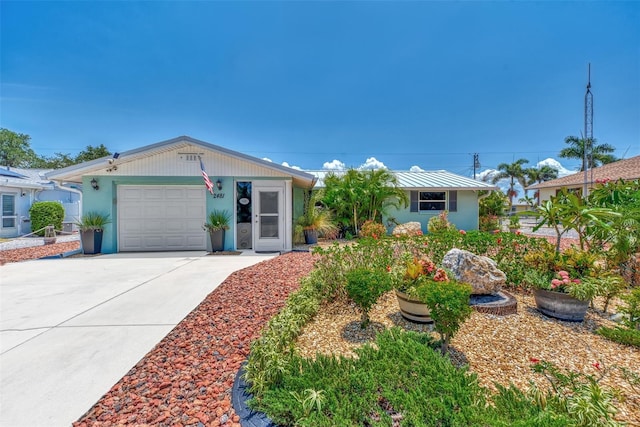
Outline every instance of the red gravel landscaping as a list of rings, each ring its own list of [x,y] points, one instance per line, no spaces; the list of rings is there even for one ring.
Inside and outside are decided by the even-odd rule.
[[[74,424],[74,427],[102,425],[135,425],[148,424],[160,426],[241,426],[231,404],[231,391],[235,375],[248,355],[251,341],[257,337],[265,323],[283,307],[286,297],[299,287],[299,279],[309,273],[313,265],[313,256],[306,251],[286,254],[233,273],[179,324]]]

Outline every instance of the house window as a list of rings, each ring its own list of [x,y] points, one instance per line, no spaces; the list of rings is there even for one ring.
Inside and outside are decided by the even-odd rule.
[[[420,191],[419,194],[419,211],[423,211],[446,210],[446,192],[430,192]]]
[[[457,191],[451,190],[453,191],[439,191],[435,192],[431,191],[410,191],[410,212],[428,212],[449,210],[451,212],[457,212]]]
[[[16,196],[13,194],[1,194],[0,199],[2,212],[2,216],[1,220],[2,228],[16,228],[16,220],[17,218],[15,208],[15,200]]]

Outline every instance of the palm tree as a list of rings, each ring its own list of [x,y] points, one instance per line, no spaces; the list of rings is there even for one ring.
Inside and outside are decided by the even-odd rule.
[[[597,144],[597,138],[587,140],[587,164],[589,169],[605,164],[614,162],[618,159],[610,153],[616,152],[614,147],[608,144]],[[580,171],[585,171],[585,139],[572,136],[567,136],[564,142],[570,146],[560,150],[559,157],[570,159],[577,159],[582,161]]]
[[[493,177],[492,182],[495,185],[499,180],[507,178],[510,179],[510,187],[508,193],[510,208],[513,204],[513,198],[518,192],[514,189],[516,180],[521,184],[523,188],[526,187],[525,175],[525,171],[521,166],[529,162],[527,159],[519,159],[512,164],[504,163],[499,164],[497,168],[499,173]]]
[[[543,165],[538,168],[529,168],[525,170],[526,180],[527,187],[536,183],[540,183],[554,179],[558,178],[558,169],[548,165]],[[536,205],[539,205],[539,194],[540,196],[539,190],[535,192],[534,196],[536,200]]]

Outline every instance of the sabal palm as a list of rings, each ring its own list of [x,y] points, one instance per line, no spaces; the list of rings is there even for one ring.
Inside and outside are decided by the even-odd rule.
[[[522,159],[522,158],[510,164],[508,163],[500,163],[497,168],[499,173],[493,177],[492,182],[495,184],[502,179],[506,178],[510,179],[510,186],[508,195],[510,207],[513,205],[513,197],[516,195],[515,186],[516,181],[526,188],[525,171],[521,166],[529,162],[527,159]]]
[[[587,151],[587,163],[589,168],[596,167],[605,164],[614,162],[618,159],[610,153],[615,153],[615,148],[608,144],[597,144],[597,139],[589,139],[587,142],[584,138],[580,138],[573,136],[567,136],[564,142],[570,146],[560,150],[559,157],[571,159],[582,160],[580,171],[585,171],[585,144]]]

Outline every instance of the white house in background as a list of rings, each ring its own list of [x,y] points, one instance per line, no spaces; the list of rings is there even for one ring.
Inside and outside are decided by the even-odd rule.
[[[53,169],[29,169],[0,166],[0,238],[13,238],[27,234],[32,231],[30,222],[29,211],[34,202],[43,201],[59,201],[65,209],[64,225],[70,232],[71,224],[79,218],[81,210],[82,194],[78,188],[68,187],[62,187],[45,177],[45,173],[49,172]]]
[[[435,171],[390,171],[396,176],[400,188],[406,191],[410,203],[407,208],[398,210],[391,208],[383,218],[385,224],[392,220],[398,223],[419,222],[423,232],[427,233],[427,224],[430,218],[438,215],[444,211],[448,211],[448,218],[458,229],[467,230],[479,229],[479,192],[498,190],[497,186],[442,170]],[[324,188],[324,178],[330,173],[340,174],[342,171],[308,171],[318,178],[315,188]]]

